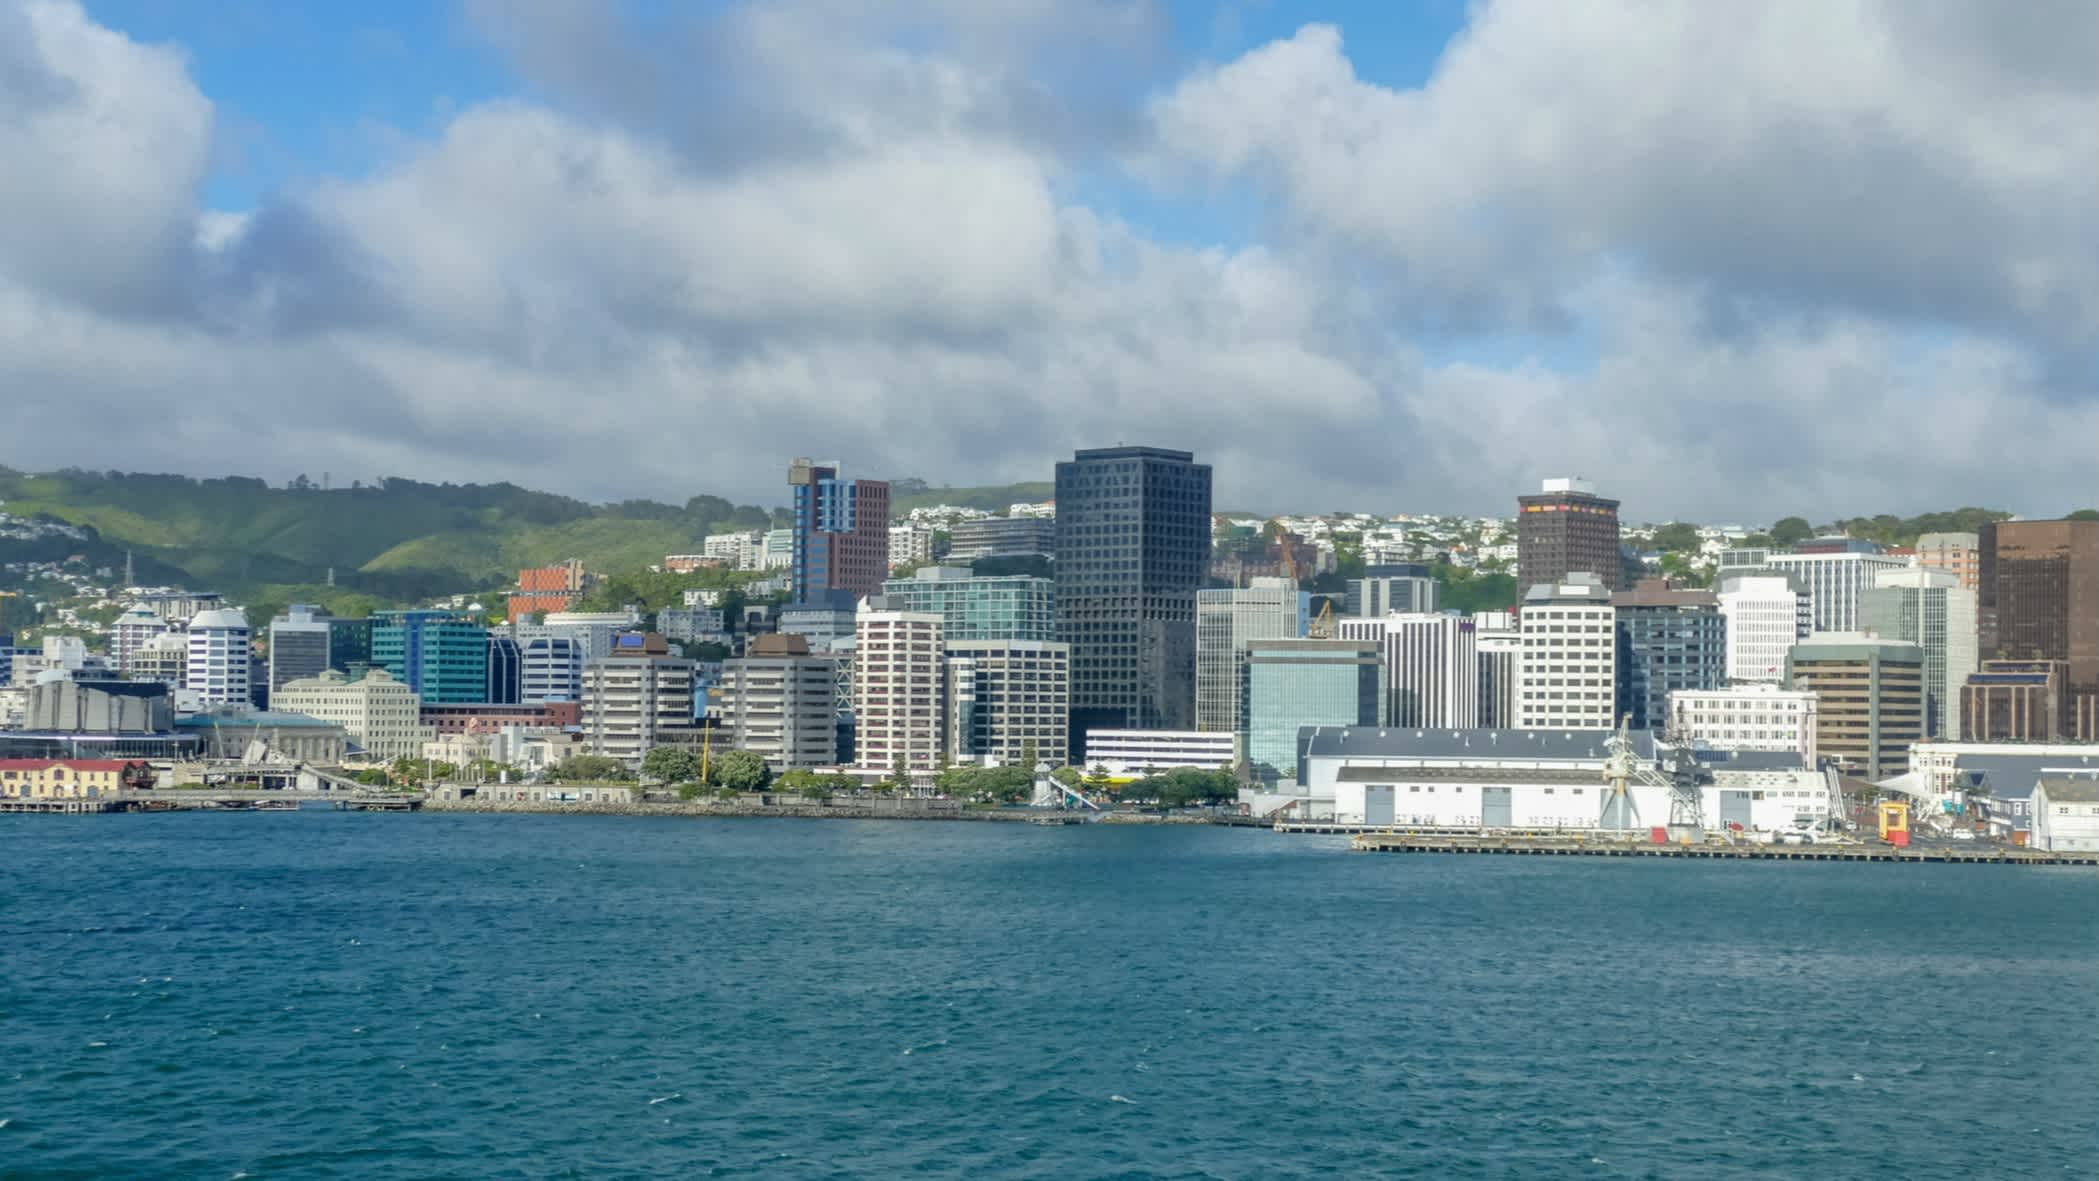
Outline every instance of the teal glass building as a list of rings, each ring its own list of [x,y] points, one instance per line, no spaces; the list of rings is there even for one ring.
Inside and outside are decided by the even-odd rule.
[[[474,703],[483,701],[488,693],[489,665],[489,642],[487,629],[467,618],[448,611],[405,610],[376,612],[371,617],[371,661],[414,689],[425,704]]]
[[[883,593],[903,600],[903,611],[941,614],[946,641],[1013,641],[1052,642],[1056,640],[1055,585],[1051,579],[1031,576],[978,576],[966,567],[925,567],[908,577],[891,579],[883,584]]]
[[[1265,784],[1288,778],[1303,783],[1300,731],[1312,726],[1380,726],[1385,710],[1386,684],[1377,641],[1315,639],[1246,640],[1246,657],[1242,670],[1241,746],[1253,777]]]

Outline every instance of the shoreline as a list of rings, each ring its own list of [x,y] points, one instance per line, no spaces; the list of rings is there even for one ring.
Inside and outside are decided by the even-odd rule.
[[[427,813],[561,815],[751,819],[778,818],[829,820],[877,820],[1018,823],[1045,826],[1065,826],[1089,822],[1078,813],[947,807],[911,807],[905,803],[777,804],[707,801],[656,801],[627,803],[454,800],[426,799],[417,811]],[[1109,812],[1090,822],[1120,824],[1172,824],[1215,825],[1211,818],[1195,816],[1167,816],[1139,813]]]

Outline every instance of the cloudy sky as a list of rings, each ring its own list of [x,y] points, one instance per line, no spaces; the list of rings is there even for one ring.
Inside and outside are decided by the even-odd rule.
[[[1219,503],[1272,510],[1495,511],[1546,474],[1588,474],[1638,519],[1766,520],[1985,504],[2041,516],[2099,501],[2099,7],[2082,0],[1872,0],[1122,3],[1111,0],[789,0],[758,4],[528,0],[320,5],[254,0],[0,0],[0,464],[247,474],[513,481],[598,499],[711,492],[778,503],[792,454],[840,457],[853,473],[963,483],[1040,479],[1073,447],[1142,442],[1193,449],[1216,466]]]

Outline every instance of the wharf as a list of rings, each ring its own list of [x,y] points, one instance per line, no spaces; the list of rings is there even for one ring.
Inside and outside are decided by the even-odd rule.
[[[1701,859],[1988,864],[2032,866],[2099,866],[2099,852],[2054,852],[1996,847],[1977,849],[1930,847],[1901,849],[1877,844],[1768,845],[1745,843],[1657,844],[1626,841],[1579,840],[1486,835],[1466,836],[1388,832],[1360,832],[1351,840],[1354,850],[1368,852]]]

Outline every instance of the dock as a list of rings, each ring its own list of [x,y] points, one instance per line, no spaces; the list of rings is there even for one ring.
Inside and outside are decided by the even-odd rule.
[[[1662,844],[1628,841],[1556,839],[1485,834],[1469,836],[1366,831],[1354,835],[1351,847],[1361,852],[1645,858],[1867,862],[1892,864],[1941,863],[2040,866],[2099,866],[2099,852],[2056,852],[1996,846],[1972,849],[1938,847],[1906,848],[1864,843],[1770,844],[1709,842]]]

